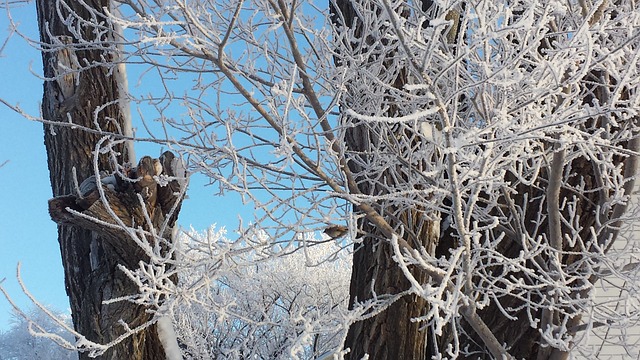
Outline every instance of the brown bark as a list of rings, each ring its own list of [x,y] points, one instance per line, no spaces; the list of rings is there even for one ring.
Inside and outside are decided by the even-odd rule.
[[[50,121],[72,122],[83,127],[97,129],[97,125],[105,133],[121,134],[125,126],[120,107],[115,104],[118,99],[118,85],[112,69],[102,64],[117,59],[117,48],[99,48],[102,41],[111,41],[114,35],[101,13],[111,5],[109,0],[97,0],[84,3],[72,1],[66,3],[71,9],[71,14],[55,0],[37,0],[37,8],[45,77],[51,79],[59,74],[59,61],[83,69],[76,74],[69,74],[45,82],[42,109],[43,117]],[[57,227],[65,277],[65,284],[70,303],[74,328],[93,342],[106,344],[125,332],[119,321],[124,321],[131,328],[145,324],[151,317],[146,308],[127,302],[104,304],[104,301],[137,293],[138,289],[117,266],[122,265],[132,269],[143,258],[134,243],[123,236],[117,236],[118,241],[97,227],[79,223],[70,226],[68,222]],[[74,167],[80,182],[93,174],[94,148],[102,136],[71,127],[46,124],[44,128],[49,170],[54,197],[75,194],[73,171]],[[153,325],[113,346],[100,359],[163,359],[165,355]],[[114,171],[114,165],[105,155],[98,158],[98,168],[110,173]],[[121,164],[130,160],[125,147],[119,144],[115,149],[121,154],[117,161]],[[56,11],[71,22],[68,26],[76,29],[79,35],[74,38]],[[80,359],[89,359],[88,353],[80,352]],[[67,59],[78,58],[76,63]],[[94,31],[102,26],[101,32]],[[129,209],[133,213],[139,210]]]
[[[424,359],[426,355],[427,331],[419,329],[422,324],[410,320],[425,315],[428,306],[424,299],[413,295],[405,295],[395,302],[383,312],[371,318],[354,323],[349,329],[345,346],[350,348],[349,359],[361,359],[365,354],[369,354],[369,359]],[[396,262],[392,259],[393,253],[388,243],[372,236],[361,237],[362,243],[355,246],[352,274],[350,286],[350,304],[351,308],[357,302],[365,301],[372,298],[372,286],[376,294],[397,294],[409,288],[409,283]],[[370,226],[364,226],[360,229],[371,234],[377,230]],[[423,284],[426,280],[425,275],[413,274]]]

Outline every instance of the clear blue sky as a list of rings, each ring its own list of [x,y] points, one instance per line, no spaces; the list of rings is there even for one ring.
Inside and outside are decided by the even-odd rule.
[[[47,210],[47,201],[51,196],[51,191],[41,124],[26,120],[0,103],[0,164],[7,160],[7,164],[0,168],[0,248],[0,279],[5,278],[3,285],[23,308],[31,305],[22,294],[15,278],[17,262],[22,262],[22,277],[25,284],[38,300],[58,310],[66,311],[69,306],[64,287],[63,273],[57,237],[57,226],[50,220]],[[35,115],[39,114],[39,106],[42,96],[42,82],[30,72],[41,73],[42,64],[40,54],[19,37],[14,35],[3,51],[0,60],[0,98],[14,104],[18,104],[29,113]],[[202,230],[215,223],[232,229],[237,220],[234,204],[241,205],[235,197],[222,199],[214,196],[215,188],[205,186],[206,180],[193,175],[188,195],[189,199],[184,202],[179,221],[182,226]],[[19,28],[24,34],[32,38],[37,38],[37,25],[34,3],[12,9],[11,15],[15,21],[20,23]],[[8,302],[0,294],[0,331],[8,329],[11,308]],[[158,156],[160,149],[143,144],[136,144],[137,157],[147,154]],[[3,14],[0,18],[0,46],[6,37],[9,23],[3,9]],[[144,91],[144,83],[131,91]],[[136,78],[130,79],[130,84],[137,84]]]

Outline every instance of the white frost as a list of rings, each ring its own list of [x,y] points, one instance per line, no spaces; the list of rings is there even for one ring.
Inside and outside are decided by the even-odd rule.
[[[164,316],[158,320],[157,325],[158,336],[165,350],[167,360],[182,360],[182,356],[180,348],[177,341],[177,337],[174,330],[170,317]]]
[[[126,70],[126,66],[121,56],[119,56],[117,60],[117,66],[114,72],[114,76],[118,87],[118,101],[124,122],[122,131],[124,136],[128,137],[130,139],[134,137],[128,89],[128,82]],[[122,27],[119,23],[114,21],[114,33],[116,37],[117,47],[119,51],[119,54],[124,54],[124,48],[123,44],[124,38],[124,31]],[[135,163],[135,153],[133,141],[130,140],[125,142],[125,146],[129,157],[127,162]],[[112,6],[114,14],[120,18],[122,17],[116,3],[113,1]]]

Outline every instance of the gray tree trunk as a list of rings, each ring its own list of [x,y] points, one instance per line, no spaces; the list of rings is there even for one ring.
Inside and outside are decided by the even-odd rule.
[[[359,360],[368,353],[369,359],[394,359],[403,360],[424,359],[427,354],[427,331],[421,328],[422,324],[409,320],[425,315],[428,305],[424,299],[413,295],[404,295],[380,314],[353,324],[348,331],[345,346],[351,349],[347,355],[348,359]],[[392,188],[412,190],[417,189],[410,179],[415,175],[410,173],[425,164],[418,161],[415,168],[394,164],[391,169],[373,174],[367,170],[380,167],[379,153],[404,154],[411,152],[410,148],[390,148],[384,137],[405,136],[415,145],[419,141],[418,135],[388,124],[358,124],[357,120],[344,117],[343,121],[349,121],[345,137],[349,169],[355,174],[359,192],[366,195],[383,196]],[[409,289],[410,284],[405,275],[392,257],[393,251],[384,232],[365,218],[358,222],[358,232],[363,234],[354,248],[352,275],[350,283],[350,306],[373,298],[374,294],[398,294]],[[397,208],[391,201],[380,200],[372,205],[399,234],[404,233],[406,241],[416,249],[424,248],[430,252],[434,251],[438,238],[438,223],[428,220],[431,214],[427,214],[418,207],[409,210]],[[360,41],[372,47],[380,46],[381,40],[362,32],[360,20],[349,0],[337,0],[330,8],[334,22],[339,29],[355,31]],[[390,86],[400,90],[407,81],[407,73],[400,68]],[[403,115],[392,101],[379,104],[387,108],[387,116]],[[372,61],[377,61],[379,56],[390,61],[394,54],[382,50],[371,55]],[[411,268],[415,278],[421,283],[427,282],[427,275]],[[361,95],[356,91],[348,91],[346,103]],[[356,206],[354,212],[365,214]],[[379,29],[382,34],[391,29]],[[375,11],[383,12],[381,8]],[[340,63],[339,57],[335,60]]]
[[[77,65],[84,68],[78,75],[77,82],[71,74],[53,81],[45,81],[42,111],[44,119],[63,122],[69,121],[87,128],[96,129],[96,122],[102,131],[120,134],[126,125],[119,106],[114,103],[119,99],[117,79],[109,68],[98,64],[118,58],[116,46],[110,51],[93,49],[72,36],[56,11],[72,20],[71,27],[76,26],[83,41],[107,41],[113,38],[113,29],[101,32],[101,38],[96,38],[95,32],[96,26],[81,23],[80,19],[108,26],[101,14],[110,4],[109,0],[100,0],[85,2],[71,1],[65,2],[76,15],[71,14],[55,0],[37,0],[38,21],[43,49],[44,74],[46,78],[55,78],[59,62],[74,57],[78,59]],[[107,344],[125,332],[119,321],[125,321],[131,329],[151,319],[145,308],[129,302],[119,302],[107,305],[104,301],[137,293],[137,287],[117,268],[120,264],[132,269],[144,258],[134,243],[123,236],[118,240],[101,233],[99,228],[92,229],[67,223],[58,227],[59,243],[65,275],[65,284],[70,303],[74,328],[93,342]],[[54,198],[76,193],[72,169],[75,168],[79,183],[93,174],[94,149],[102,135],[68,127],[44,124],[44,136]],[[100,359],[165,359],[165,353],[153,325],[113,346]],[[115,166],[103,155],[98,162],[99,169],[112,173]],[[117,161],[121,164],[130,160],[125,147],[121,145],[116,149],[122,154]],[[94,111],[105,104],[110,104],[101,109],[94,124]],[[89,359],[88,354],[80,352],[80,359]],[[67,44],[67,48],[61,49],[59,44]]]

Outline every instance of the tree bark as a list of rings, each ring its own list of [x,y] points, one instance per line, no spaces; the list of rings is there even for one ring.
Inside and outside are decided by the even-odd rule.
[[[36,0],[45,78],[42,111],[44,119],[64,123],[72,122],[82,127],[98,130],[104,133],[122,134],[127,125],[118,102],[118,85],[114,65],[105,65],[119,56],[116,46],[109,43],[115,38],[103,10],[110,8],[110,0],[97,0],[86,2],[70,1],[65,3],[53,0]],[[138,293],[138,287],[118,269],[119,264],[133,269],[140,260],[144,260],[135,244],[124,235],[114,241],[95,229],[66,224],[58,226],[58,236],[65,275],[65,284],[70,303],[74,328],[89,340],[101,344],[108,344],[126,331],[119,321],[124,321],[131,329],[146,323],[153,317],[145,308],[126,301],[105,304],[104,301]],[[103,135],[68,126],[44,124],[44,137],[54,198],[75,193],[73,168],[79,182],[93,175],[94,150]],[[117,343],[99,358],[105,359],[162,359],[166,356],[153,325]],[[111,173],[115,170],[113,162],[102,154],[98,160],[98,169]],[[121,144],[114,147],[119,154],[117,161],[120,165],[131,160],[126,147]],[[89,359],[89,353],[80,351],[80,359]],[[73,35],[68,29],[73,29],[77,32]],[[64,74],[65,69],[75,71]]]
[[[418,134],[405,128],[387,124],[367,124],[343,115],[342,119],[346,126],[345,142],[349,169],[355,176],[359,193],[374,198],[390,195],[392,191],[415,191],[422,185],[415,182],[415,172],[425,167],[424,159],[406,157],[421,146]],[[357,360],[368,354],[368,359],[425,359],[427,352],[427,331],[421,328],[423,324],[411,320],[425,315],[428,308],[425,298],[406,293],[380,313],[352,324],[348,332],[345,344],[350,350],[347,358]],[[394,254],[386,233],[364,217],[358,223],[358,233],[363,234],[354,246],[352,275],[350,283],[350,308],[374,298],[378,295],[398,295],[410,289],[410,283],[394,259]],[[409,209],[397,207],[392,199],[375,201],[370,204],[388,222],[397,234],[404,234],[404,240],[415,249],[423,249],[432,253],[439,237],[439,223],[436,215],[427,213],[419,206]],[[379,39],[365,30],[350,0],[339,0],[330,4],[332,18],[339,31],[353,31],[356,37],[354,47],[380,47],[380,51],[368,55],[373,63],[383,58],[390,71],[399,71],[393,75],[380,74],[392,79],[389,86],[400,91],[407,82],[407,72],[402,69],[391,70],[395,53],[384,50],[384,44],[388,39]],[[387,165],[381,163],[379,153],[391,153],[411,162],[410,166],[394,163],[386,170],[377,170]],[[389,117],[402,115],[391,96],[378,105],[386,110],[385,116]],[[426,274],[410,266],[411,273],[421,285],[429,280]],[[356,102],[361,93],[349,87],[344,105],[351,106],[350,99]],[[398,135],[409,140],[399,148],[393,148],[389,141]],[[372,11],[381,14],[386,10],[371,4]],[[355,205],[354,212],[360,215],[366,214]],[[381,35],[391,29],[376,29]],[[340,65],[343,60],[338,56],[335,61]]]
[[[349,329],[345,346],[350,348],[348,359],[360,359],[368,353],[370,359],[426,359],[427,331],[422,329],[420,322],[410,321],[426,314],[427,304],[423,298],[413,295],[405,295],[395,302],[381,313],[368,319],[356,322]],[[373,297],[372,288],[375,294],[397,294],[409,289],[410,284],[396,262],[392,259],[393,253],[389,244],[373,235],[378,231],[371,226],[364,225],[358,228],[370,235],[361,238],[362,243],[355,245],[352,274],[350,285],[350,308],[357,302],[365,301]],[[426,282],[426,276],[418,274],[413,275],[422,283]]]

